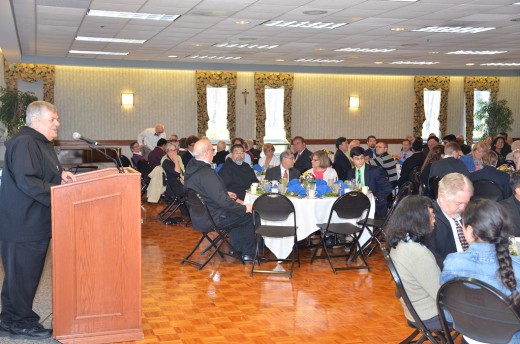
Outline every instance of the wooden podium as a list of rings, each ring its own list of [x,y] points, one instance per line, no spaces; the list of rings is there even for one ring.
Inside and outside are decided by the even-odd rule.
[[[76,175],[78,182],[51,187],[52,231],[53,238],[52,251],[53,309],[53,336],[62,343],[104,343],[139,340],[144,338],[141,323],[141,227],[140,174],[132,169],[125,169],[125,173],[118,173],[117,168],[109,168]]]

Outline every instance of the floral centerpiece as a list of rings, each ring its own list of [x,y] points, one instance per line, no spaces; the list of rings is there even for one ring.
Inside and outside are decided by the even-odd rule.
[[[327,149],[323,149],[323,150],[327,155],[332,163],[334,162],[334,159],[335,153]]]
[[[300,177],[300,183],[306,188],[307,188],[311,185],[309,184],[314,184],[316,183],[316,179],[314,175],[308,172],[304,172]]]
[[[500,165],[497,169],[499,170],[507,173],[511,175],[512,174],[515,172],[515,168],[511,165],[507,163],[506,163],[502,165]]]

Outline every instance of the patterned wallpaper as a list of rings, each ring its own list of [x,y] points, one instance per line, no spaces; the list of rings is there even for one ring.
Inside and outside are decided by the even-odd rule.
[[[165,124],[167,134],[176,133],[184,137],[197,132],[195,71],[56,66],[55,98],[62,124],[59,139],[68,140],[74,131],[99,139],[133,139],[143,129],[160,121]],[[393,138],[404,137],[413,131],[414,76],[336,75],[294,73],[292,136],[300,134],[307,138],[334,138],[341,136],[364,138],[370,134],[380,137]],[[237,72],[236,125],[237,135],[247,138],[254,138],[255,132],[254,72]],[[463,77],[452,77],[448,105],[448,132],[463,133],[464,115]],[[513,136],[520,137],[520,98],[517,93],[520,88],[520,77],[501,77],[499,99],[506,98],[517,118],[513,126]],[[135,106],[126,110],[120,106],[120,95],[121,91],[134,91]],[[360,95],[360,107],[357,111],[348,110],[348,95]],[[241,92],[248,90],[247,105]]]

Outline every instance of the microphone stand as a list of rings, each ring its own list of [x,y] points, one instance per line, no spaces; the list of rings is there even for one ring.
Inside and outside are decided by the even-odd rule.
[[[104,150],[102,150],[98,148],[94,145],[88,144],[89,148],[98,152],[104,156],[107,159],[113,162],[115,165],[119,173],[125,173],[124,169],[122,166],[122,164],[116,149],[111,149],[116,152],[117,160],[106,153],[106,147],[102,146]]]

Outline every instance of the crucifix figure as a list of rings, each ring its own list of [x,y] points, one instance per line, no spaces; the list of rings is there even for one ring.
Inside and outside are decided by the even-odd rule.
[[[247,90],[248,89],[243,89],[245,90],[241,93],[244,95],[244,101],[246,105],[247,103],[247,97],[249,93]]]

